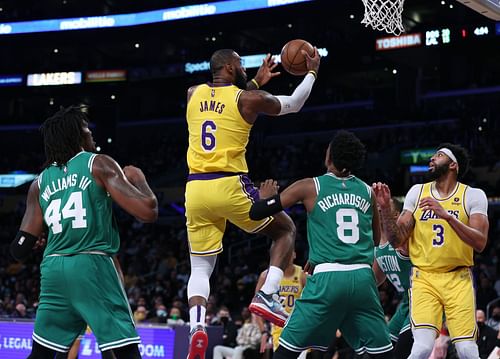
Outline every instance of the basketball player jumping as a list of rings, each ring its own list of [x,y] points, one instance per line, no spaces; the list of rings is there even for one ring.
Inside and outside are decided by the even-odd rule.
[[[294,248],[295,228],[293,222],[284,212],[256,221],[249,219],[248,212],[253,202],[258,199],[258,193],[249,178],[245,154],[251,128],[260,113],[278,116],[299,111],[307,100],[317,76],[320,63],[320,57],[316,48],[312,57],[304,52],[309,72],[290,96],[275,96],[258,89],[278,73],[271,72],[276,66],[270,55],[266,57],[255,78],[247,83],[247,75],[239,55],[231,49],[223,49],[215,52],[211,57],[210,66],[213,78],[212,82],[191,87],[187,94],[187,119],[189,134],[189,147],[187,153],[189,172],[185,196],[187,228],[191,259],[191,273],[188,284],[188,293],[191,333],[189,359],[204,359],[208,339],[204,328],[207,299],[209,295],[209,280],[216,263],[217,254],[223,252],[222,240],[227,220],[249,233],[262,233],[273,239],[270,257],[270,264],[266,281],[249,306],[251,311],[282,327],[287,316],[278,300],[279,284]]]
[[[466,150],[457,145],[446,143],[440,145],[430,161],[429,174],[432,182],[414,185],[409,191],[405,199],[403,211],[396,223],[389,208],[390,192],[386,185],[377,184],[377,197],[386,198],[381,203],[384,228],[388,230],[388,239],[395,248],[408,241],[410,258],[414,266],[411,279],[412,283],[410,294],[410,312],[414,341],[410,358],[415,359],[427,359],[432,351],[435,339],[440,331],[444,312],[451,338],[461,359],[478,359],[479,355],[476,343],[477,329],[475,318],[475,298],[471,270],[474,250],[480,252],[486,247],[489,224],[487,214],[488,201],[485,194],[482,190],[470,187],[457,181],[468,171],[468,156]]]

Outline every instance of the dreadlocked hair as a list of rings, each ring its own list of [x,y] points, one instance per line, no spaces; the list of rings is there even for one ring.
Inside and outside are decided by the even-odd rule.
[[[366,152],[364,144],[352,133],[347,131],[341,130],[336,133],[330,144],[330,159],[337,170],[342,173],[347,174],[361,167],[364,161]]]
[[[51,117],[44,121],[40,128],[41,133],[43,138],[46,157],[45,167],[55,163],[59,166],[63,166],[76,154],[81,151],[82,146],[84,139],[83,131],[84,123],[88,121],[87,115],[82,111],[82,107],[72,106],[66,108],[62,108]]]

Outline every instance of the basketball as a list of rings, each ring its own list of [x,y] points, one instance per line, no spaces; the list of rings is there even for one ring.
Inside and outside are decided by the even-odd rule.
[[[302,54],[301,50],[305,50],[310,56],[314,56],[314,47],[308,42],[304,40],[300,39],[296,39],[290,41],[283,46],[281,53],[281,62],[284,69],[289,73],[293,75],[299,76],[307,74],[307,65],[305,56]]]

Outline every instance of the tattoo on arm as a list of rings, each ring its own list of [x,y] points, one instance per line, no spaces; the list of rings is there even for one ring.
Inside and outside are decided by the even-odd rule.
[[[393,248],[397,248],[406,243],[409,238],[412,231],[414,227],[415,222],[413,217],[409,217],[411,218],[405,222],[397,223],[397,219],[394,215],[394,212],[390,209],[383,209],[381,212],[382,222],[384,233],[388,241]]]

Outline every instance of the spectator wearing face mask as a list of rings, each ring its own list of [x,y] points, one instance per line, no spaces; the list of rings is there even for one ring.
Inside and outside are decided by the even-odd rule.
[[[170,311],[169,316],[167,320],[167,325],[174,326],[179,325],[183,325],[186,323],[185,322],[181,317],[181,312],[179,308],[175,307],[172,307]]]
[[[494,348],[496,344],[497,337],[498,331],[491,328],[485,324],[485,313],[481,310],[476,310],[476,320],[479,331],[478,336],[476,341],[479,349],[479,355],[481,359],[487,359],[489,355]]]
[[[228,308],[224,306],[221,306],[218,312],[216,317],[212,319],[211,325],[219,326],[221,325],[224,327],[223,332],[223,340],[222,345],[228,347],[235,347],[236,345],[237,328],[230,316]]]
[[[486,326],[487,325],[497,331],[499,330],[500,324],[500,305],[499,307],[498,305],[493,308],[492,315],[486,322]]]
[[[147,316],[147,311],[145,306],[140,305],[137,308],[134,312],[134,322],[137,324],[141,323],[145,321]]]
[[[155,316],[152,318],[150,320],[151,323],[163,323],[163,324],[167,323],[167,319],[168,313],[166,308],[163,304],[159,304],[156,308]]]

